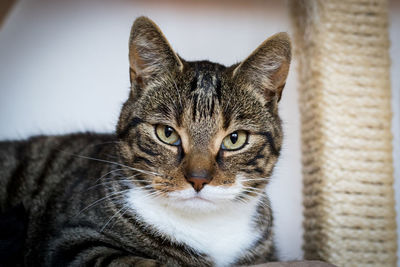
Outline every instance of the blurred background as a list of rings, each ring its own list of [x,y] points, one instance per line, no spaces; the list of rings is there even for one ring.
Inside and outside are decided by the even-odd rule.
[[[136,17],[143,15],[150,17],[158,24],[177,53],[187,60],[206,59],[228,65],[241,61],[265,39],[275,33],[282,31],[291,32],[285,1],[251,0],[196,1],[170,0],[131,1],[79,0],[3,0],[0,4],[0,139],[19,139],[38,134],[60,134],[79,131],[113,132],[122,103],[126,100],[129,92],[128,57],[128,39],[131,25]],[[276,239],[281,257],[287,260],[302,258],[302,198],[301,193],[300,118],[297,99],[296,59],[294,59],[280,106],[280,113],[284,123],[285,139],[281,158],[274,172],[274,179],[268,189],[275,216]],[[391,0],[390,5],[390,26],[392,65],[392,94],[395,178],[396,200],[400,203],[400,41],[400,0]],[[397,221],[400,226],[400,210],[397,204]]]

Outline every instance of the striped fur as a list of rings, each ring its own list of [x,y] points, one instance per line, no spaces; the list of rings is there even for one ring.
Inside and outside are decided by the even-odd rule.
[[[172,49],[158,27],[149,19],[141,17],[133,24],[129,46],[131,94],[123,106],[115,134],[106,135],[86,133],[61,136],[41,136],[22,141],[0,141],[0,208],[4,215],[22,207],[25,213],[18,221],[25,225],[25,230],[17,229],[23,241],[11,258],[3,259],[27,266],[126,266],[130,265],[155,266],[164,264],[172,266],[223,266],[261,263],[274,259],[272,216],[264,190],[277,160],[282,142],[282,130],[277,108],[290,63],[290,44],[286,34],[278,34],[268,39],[245,60],[239,64],[228,67],[206,61],[188,62],[179,57]],[[241,129],[248,134],[245,146],[237,151],[221,150],[221,143],[225,136]],[[163,143],[156,135],[155,125],[171,125],[180,136],[181,144],[174,146]],[[199,170],[212,177],[201,191],[195,191],[186,176]]]

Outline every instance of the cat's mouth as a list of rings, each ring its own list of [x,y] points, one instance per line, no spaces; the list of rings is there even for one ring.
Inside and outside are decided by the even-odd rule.
[[[214,202],[210,200],[200,196],[196,195],[196,196],[180,199],[183,201],[204,201],[209,203],[214,204]]]

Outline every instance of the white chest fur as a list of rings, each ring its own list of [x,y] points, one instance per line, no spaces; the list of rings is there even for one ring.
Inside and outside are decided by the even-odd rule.
[[[245,204],[230,205],[221,210],[210,213],[205,213],[199,214],[188,212],[179,211],[162,204],[158,201],[154,199],[143,197],[143,192],[135,190],[128,194],[128,203],[145,222],[153,226],[161,234],[176,242],[183,243],[199,252],[209,255],[215,262],[215,266],[226,266],[231,264],[255,242],[260,233],[254,228],[253,217],[256,211],[256,201]]]

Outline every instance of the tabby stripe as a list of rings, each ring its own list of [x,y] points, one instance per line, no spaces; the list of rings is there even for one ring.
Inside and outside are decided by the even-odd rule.
[[[10,177],[9,181],[7,185],[6,193],[7,195],[7,200],[11,197],[17,196],[18,189],[21,188],[22,181],[24,180],[24,173],[26,165],[25,162],[25,152],[26,148],[24,143],[18,145],[16,158],[19,162],[16,169],[15,169]]]
[[[229,126],[231,122],[231,117],[232,111],[230,110],[225,110],[227,109],[226,106],[225,106],[223,110],[223,119],[224,119],[223,123],[223,127],[225,130],[228,129]],[[229,105],[228,102],[226,105]],[[230,107],[228,108],[230,109]]]
[[[108,252],[107,254],[109,255],[104,255],[105,253],[100,254],[102,255],[93,255],[94,257],[88,261],[85,261],[85,266],[104,266],[104,267],[108,266],[114,261],[119,259],[120,258],[125,256],[124,253],[123,253],[119,251],[106,251]]]
[[[127,256],[126,254],[122,253],[117,253],[112,255],[111,255],[105,258],[100,264],[101,267],[107,267],[114,261],[122,258],[129,257],[130,260],[133,258],[134,258],[136,263],[140,262],[138,261],[142,261],[146,258],[139,257],[135,255],[136,256]],[[130,262],[131,264],[135,263],[131,261]],[[142,263],[143,265],[143,262]]]
[[[247,191],[249,190],[242,192],[241,192],[239,196],[241,199],[245,199],[245,196],[249,196],[253,193],[255,192],[251,191]]]
[[[216,76],[217,80],[216,91],[218,102],[221,103],[222,94],[221,93],[221,81],[219,76],[217,74],[217,78]]]
[[[82,182],[80,179],[76,179],[74,182],[66,187],[65,192],[64,199],[72,199],[74,195],[74,193],[76,193],[75,189],[79,186],[82,186]],[[62,203],[63,209],[68,209],[68,208],[71,204],[70,202],[66,201],[65,201]],[[85,173],[79,172],[78,176],[79,175],[81,175],[81,177],[85,177],[84,174]],[[87,184],[84,188],[87,190],[89,187]],[[72,175],[75,176],[74,172]],[[85,193],[87,192],[83,192],[81,193]]]
[[[134,158],[133,162],[134,164],[137,163],[135,164],[142,162],[146,162],[144,163],[150,166],[154,164],[149,160],[143,157],[138,156]]]
[[[280,156],[278,155],[280,154],[275,145],[274,139],[273,138],[270,132],[258,132],[257,134],[261,135],[265,137],[266,137],[267,140],[269,144],[271,153],[276,156]]]
[[[213,78],[211,74],[209,73],[205,73],[202,78],[202,79],[200,83],[201,88],[206,92],[210,91],[210,90],[214,89]]]
[[[70,184],[68,179],[65,179],[64,175],[64,179],[60,179],[54,182],[52,188],[47,187],[40,189],[44,192],[43,196],[46,198],[42,200],[45,204],[43,210],[44,212],[40,218],[38,218],[37,225],[46,225],[48,221],[51,221],[54,214],[54,205],[60,198],[61,194],[59,190],[53,190],[60,188],[66,188]],[[63,201],[61,205],[63,209],[67,210],[71,205],[76,205],[76,208],[85,203],[81,201],[77,203],[75,198],[64,198],[64,195],[63,198],[69,201]],[[67,195],[73,195],[73,190],[70,186],[67,190],[70,190],[70,192],[67,192]],[[81,175],[82,173],[80,172],[76,175]],[[75,182],[74,180],[74,184],[81,185]],[[83,208],[84,207],[80,207],[79,210]],[[73,172],[71,175],[75,175]],[[81,179],[75,179],[79,181]]]
[[[257,164],[256,160],[252,159],[254,160],[252,160],[248,162],[247,161],[247,166],[256,166]]]
[[[207,112],[206,108],[202,107],[204,108],[201,110],[201,113],[200,118],[206,118],[207,116],[206,112]],[[202,104],[205,105],[205,104],[206,103]]]
[[[123,130],[118,132],[117,135],[119,139],[122,139],[126,137],[131,129],[136,127],[140,124],[144,122],[143,120],[137,117],[134,117],[131,121]]]
[[[77,179],[65,189],[65,199],[69,199],[73,196],[75,188],[82,185],[82,181],[79,179]],[[72,173],[72,176],[75,176],[86,177],[87,172],[88,172],[87,168],[83,168],[78,170],[80,171],[75,175],[75,173]],[[75,157],[71,157],[67,163],[65,165],[64,169],[68,169],[67,170],[71,167],[69,166],[74,163],[76,159]],[[77,155],[80,155],[87,147],[84,147],[82,148],[76,152],[73,152]],[[64,202],[65,208],[66,208],[71,204],[66,201]],[[96,149],[96,153],[99,149],[99,145]],[[88,187],[87,184],[86,187]]]
[[[219,166],[222,170],[225,170],[224,165],[223,159],[224,151],[225,150],[220,149],[216,156],[216,161]]]
[[[261,168],[258,167],[253,170],[253,171],[258,173],[263,174],[264,172],[265,171]]]
[[[194,63],[194,77],[190,84],[190,92],[194,92],[197,88],[198,82],[199,71],[199,67],[197,63]]]
[[[263,159],[264,157],[264,155],[260,154],[258,154],[249,161],[248,162],[248,163],[246,164],[251,165],[253,166],[257,164],[257,160],[259,159]]]
[[[158,105],[155,111],[157,113],[163,114],[164,116],[169,117],[170,117],[171,113],[170,115],[171,111],[170,106],[172,106],[175,104],[167,103],[169,104],[165,103],[162,103]]]
[[[211,106],[209,115],[211,118],[214,112],[214,105],[215,107],[214,101],[215,103],[214,98],[212,98],[211,101]]]
[[[92,250],[99,247],[108,248],[118,252],[118,248],[104,242],[96,240],[89,240],[87,241],[83,241],[82,243],[74,244],[69,244],[71,246],[66,246],[68,243],[63,246],[58,247],[55,251],[55,255],[54,258],[55,260],[52,265],[55,266],[65,266],[65,263],[70,263],[76,259],[78,255],[83,253],[88,250]],[[77,240],[71,240],[71,242],[75,241],[77,242],[81,242]],[[82,229],[80,229],[81,233]]]
[[[247,167],[239,170],[242,171],[246,173],[252,174],[253,170],[249,169]]]
[[[143,152],[151,156],[155,156],[159,155],[159,153],[152,151],[149,147],[145,147],[145,146],[141,144],[144,143],[143,140],[142,136],[139,132],[135,134],[137,135],[138,142],[136,142],[137,147]],[[146,141],[148,141],[147,139]],[[154,142],[153,143],[154,145]]]
[[[181,163],[181,162],[183,159],[185,155],[185,153],[182,147],[183,146],[177,146],[178,150],[177,157],[177,162],[180,163]]]
[[[256,161],[259,159],[263,159],[265,156],[261,153],[264,151],[265,147],[265,141],[260,147],[257,152],[256,152],[254,157],[247,162],[248,165],[252,165],[252,166],[256,165]]]
[[[252,188],[258,188],[259,186],[264,184],[264,182],[262,181],[253,181],[253,183],[251,185]]]
[[[47,156],[43,165],[43,167],[35,183],[36,189],[31,193],[32,199],[43,190],[43,186],[48,175],[54,167],[59,165],[60,163],[59,161],[64,159],[64,157],[57,157],[58,154],[64,153],[65,152],[61,149],[67,146],[67,148],[70,144],[70,140],[69,138],[67,139],[63,139],[61,143],[57,145],[57,147],[52,149],[52,150]]]
[[[258,168],[252,169],[244,168],[239,170],[242,171],[246,173],[253,174],[255,172],[260,173],[258,174],[263,174],[264,172],[265,171],[261,168],[257,167]]]
[[[177,125],[179,128],[182,124],[182,114],[184,113],[184,109],[183,105],[184,105],[182,102],[183,100],[181,95],[179,95],[177,96],[179,100],[174,106],[174,114]]]
[[[57,184],[54,185],[55,188],[65,188],[65,192],[64,199],[74,199],[70,197],[75,193],[74,189],[79,186],[88,187],[87,183],[91,181],[90,179],[85,180],[85,186],[80,179],[75,179],[71,185],[70,179],[65,179],[65,173],[63,179],[59,179]],[[83,147],[79,147],[79,149],[75,149],[67,154],[71,154],[69,160],[63,165],[62,169],[66,170],[70,170],[70,165],[79,164],[77,161],[79,158],[73,155],[80,155],[89,147],[83,144]],[[89,174],[90,164],[94,164],[97,165],[101,163],[87,159],[89,161],[85,166],[85,168],[79,168],[70,174],[72,177],[85,177]],[[49,191],[51,192],[46,192],[48,197],[46,203],[44,210],[51,213],[52,209],[50,205],[60,198],[59,192],[55,191]],[[94,146],[94,149],[90,155],[98,155],[104,147],[102,146]],[[64,201],[62,205],[66,208],[72,204],[68,201]],[[82,204],[83,202],[78,203]],[[83,207],[79,208],[82,209]]]
[[[196,117],[197,110],[198,94],[194,94],[193,96],[193,100],[191,101],[193,101],[192,108],[193,106],[192,111],[192,120],[195,121]]]
[[[264,199],[264,201],[259,203],[258,210],[258,214],[264,215],[261,217],[264,218],[269,218],[271,219],[267,220],[267,224],[265,225],[265,219],[260,222],[261,226],[265,226],[265,229],[260,237],[253,246],[253,247],[257,247],[264,244],[266,241],[270,240],[272,244],[272,235],[273,217],[272,212],[270,208],[265,208],[266,205],[266,207],[270,207],[270,202],[268,199]],[[275,260],[275,248],[273,244],[272,245],[268,254],[268,259]]]
[[[271,220],[268,220],[268,225],[265,229],[265,230],[260,237],[253,246],[254,247],[256,247],[262,244],[267,240],[269,239],[272,233],[271,228],[272,230],[272,217]],[[273,256],[274,252],[272,249],[272,254]]]
[[[198,79],[197,74],[198,76],[197,72],[196,75],[193,79],[190,84],[190,91],[192,92],[196,90],[197,89]]]

